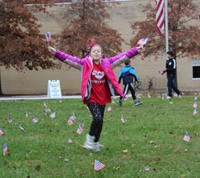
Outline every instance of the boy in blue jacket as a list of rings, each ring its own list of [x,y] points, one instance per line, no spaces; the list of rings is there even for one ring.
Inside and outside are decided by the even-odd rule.
[[[132,97],[132,98],[135,102],[134,101],[134,105],[141,105],[142,103],[141,101],[136,99],[135,91],[131,84],[133,84],[133,79],[134,77],[134,81],[138,81],[138,77],[134,69],[130,64],[131,63],[130,59],[129,59],[125,61],[125,66],[123,67],[122,68],[119,75],[118,83],[121,83],[121,78],[123,81],[124,89],[123,91],[125,96],[127,95],[130,90]],[[120,107],[121,105],[122,107],[122,99],[121,95],[118,102]]]

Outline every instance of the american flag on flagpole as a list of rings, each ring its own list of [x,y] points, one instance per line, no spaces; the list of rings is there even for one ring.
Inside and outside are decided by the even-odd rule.
[[[166,0],[156,0],[157,7],[156,10],[157,10],[156,13],[156,27],[158,28],[156,28],[159,35],[165,34],[164,33],[164,1]]]
[[[101,169],[105,167],[105,164],[102,163],[97,160],[95,160],[94,169],[95,171],[99,171]]]
[[[51,41],[51,33],[50,32],[46,32],[45,35],[47,42]]]

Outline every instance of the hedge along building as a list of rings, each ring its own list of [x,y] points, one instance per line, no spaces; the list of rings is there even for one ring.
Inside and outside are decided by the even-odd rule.
[[[66,64],[62,64],[62,68],[59,70],[55,69],[53,70],[49,70],[29,71],[19,72],[14,69],[6,69],[3,67],[1,67],[1,85],[3,94],[8,94],[15,95],[20,94],[24,95],[41,94],[47,94],[47,90],[48,80],[60,80],[62,94],[80,94],[80,80],[81,82],[80,72],[72,68],[68,69],[68,65],[67,67]],[[111,16],[107,21],[108,25],[117,30],[121,34],[123,39],[128,43],[132,37],[132,30],[129,24],[135,21],[143,20],[147,17],[142,13],[142,4],[148,3],[148,0],[142,1],[136,0],[134,1],[126,1],[122,2],[111,9],[109,9]],[[148,58],[144,60],[140,60],[140,56],[135,57],[132,61],[132,64],[135,68],[139,77],[143,84],[143,88],[146,89],[147,87],[147,83],[149,78],[153,78],[154,88],[159,89],[166,89],[166,76],[161,76],[163,77],[158,76],[158,70],[162,70],[165,66],[165,61],[166,55],[164,54],[159,58],[161,59],[155,61],[153,57]],[[178,69],[177,72],[178,80],[178,84],[180,89],[186,91],[196,91],[200,90],[200,68],[200,59],[196,59],[192,60],[188,58],[184,58],[186,59],[177,60]],[[48,9],[52,13],[56,16],[52,17],[49,17],[45,15],[40,15],[39,18],[42,25],[41,29],[41,33],[45,33],[47,31],[51,31],[53,34],[60,33],[64,27],[65,21],[62,17],[66,10],[67,4],[63,6],[55,5]],[[123,43],[122,48],[123,52],[131,47]],[[121,67],[116,67],[115,72],[116,76],[118,76]],[[193,69],[195,69],[195,73],[193,73]]]

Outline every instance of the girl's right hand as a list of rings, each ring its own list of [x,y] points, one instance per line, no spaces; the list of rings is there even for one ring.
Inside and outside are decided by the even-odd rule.
[[[48,50],[52,53],[54,54],[56,51],[56,49],[50,46],[48,46]]]

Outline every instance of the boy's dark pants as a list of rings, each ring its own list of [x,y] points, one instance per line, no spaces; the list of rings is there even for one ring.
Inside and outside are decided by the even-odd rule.
[[[123,92],[125,96],[128,94],[128,91],[132,92],[131,93],[131,95],[134,101],[136,99],[135,92],[135,91],[132,86],[130,82],[129,84],[124,85],[124,91]],[[122,100],[122,98],[120,95],[120,100]]]
[[[167,83],[168,91],[168,96],[172,97],[172,88],[179,96],[181,93],[175,85],[174,81],[175,79],[175,77],[173,76],[167,76],[167,81],[168,79]]]

